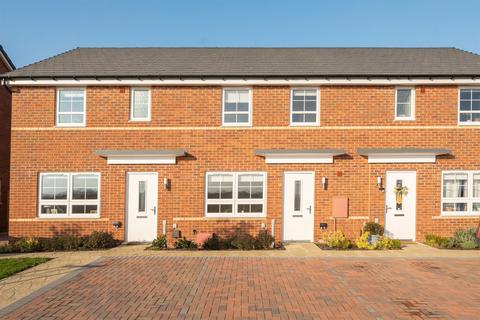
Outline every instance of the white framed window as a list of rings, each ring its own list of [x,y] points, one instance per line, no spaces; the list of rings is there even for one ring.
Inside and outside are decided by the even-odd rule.
[[[222,126],[252,126],[252,90],[249,88],[223,88],[222,117]]]
[[[395,120],[415,120],[415,88],[399,87],[395,89]]]
[[[57,88],[56,113],[56,125],[60,127],[81,127],[86,125],[86,92],[84,88]]]
[[[39,178],[39,218],[97,218],[100,214],[100,173],[40,173]]]
[[[130,117],[130,121],[151,121],[151,93],[149,88],[131,88],[131,100]]]
[[[266,216],[266,173],[262,172],[207,172],[205,185],[206,197],[205,213],[207,217],[223,217],[227,218],[250,217],[262,217]]]
[[[442,174],[442,192],[441,211],[442,215],[480,215],[480,171],[444,171]]]
[[[292,88],[291,93],[290,125],[295,126],[306,126],[319,125],[320,121],[319,94],[319,89],[311,88]]]
[[[459,113],[458,118],[459,124],[466,125],[480,125],[480,88],[459,88]]]

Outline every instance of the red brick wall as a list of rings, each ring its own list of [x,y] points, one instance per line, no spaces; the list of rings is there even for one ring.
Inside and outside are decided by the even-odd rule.
[[[109,230],[123,240],[124,228],[113,230],[112,221],[124,221],[126,171],[154,171],[171,180],[172,188],[168,192],[159,187],[158,233],[162,228],[161,220],[166,220],[169,231],[175,222],[185,235],[191,238],[194,229],[201,232],[224,232],[238,227],[256,233],[263,222],[270,228],[272,218],[276,220],[275,238],[281,239],[283,171],[307,170],[315,172],[315,239],[321,237],[319,222],[328,222],[330,231],[334,226],[330,216],[332,196],[349,196],[350,219],[337,219],[337,229],[345,231],[350,237],[356,236],[364,222],[376,218],[383,222],[384,194],[376,188],[376,175],[384,176],[386,170],[417,170],[417,239],[421,240],[427,233],[450,234],[458,227],[477,226],[480,218],[440,218],[440,191],[442,170],[465,169],[479,169],[478,156],[478,129],[457,126],[458,87],[416,87],[416,122],[394,122],[394,87],[321,87],[321,126],[313,128],[289,127],[289,87],[253,87],[253,128],[221,128],[221,87],[153,87],[152,92],[152,121],[148,123],[129,123],[129,89],[117,87],[87,87],[87,127],[72,129],[54,128],[55,108],[55,88],[21,88],[13,94],[13,115],[10,214],[10,236],[17,237],[26,235],[47,237],[59,233],[85,234],[95,230]],[[37,219],[38,173],[52,171],[101,171],[101,218],[84,221]],[[267,171],[267,217],[263,219],[231,220],[204,218],[204,178],[207,171]],[[370,164],[355,151],[360,147],[394,147],[447,148],[452,150],[453,157],[439,157],[436,164]],[[177,165],[107,165],[106,160],[94,154],[97,149],[167,149],[185,148],[190,156],[178,159]],[[285,164],[267,165],[263,158],[254,155],[254,149],[344,148],[348,155],[335,158],[335,164]],[[321,188],[321,176],[326,176],[329,182],[327,191]]]
[[[11,99],[10,91],[4,86],[0,86],[0,182],[1,186],[0,199],[0,232],[6,232],[8,228],[8,198],[9,176],[10,145]],[[0,58],[0,74],[10,71]]]

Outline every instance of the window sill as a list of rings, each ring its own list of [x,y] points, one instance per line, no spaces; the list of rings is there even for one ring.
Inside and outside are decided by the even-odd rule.
[[[318,127],[321,125],[318,123],[307,123],[303,124],[302,122],[302,124],[290,123],[289,126],[292,127]]]
[[[143,123],[147,122],[151,122],[151,119],[137,119],[139,120],[134,119],[130,119],[129,122],[130,123],[137,123],[141,122],[139,123],[145,122]]]
[[[37,217],[33,218],[15,218],[9,219],[9,221],[14,222],[30,222],[35,221],[50,222],[54,221],[71,222],[77,222],[96,221],[94,222],[101,221],[108,221],[111,219],[107,218],[58,218]]]
[[[395,118],[394,121],[397,122],[404,122],[402,121],[412,122],[416,120],[415,118]]]
[[[442,214],[439,216],[432,216],[432,219],[478,219],[480,216],[480,214]]]

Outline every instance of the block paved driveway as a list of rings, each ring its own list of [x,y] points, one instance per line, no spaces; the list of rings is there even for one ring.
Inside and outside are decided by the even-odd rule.
[[[2,319],[224,319],[412,319],[480,319],[480,259],[474,259],[334,258],[245,258],[223,257],[115,257],[102,259],[72,277],[22,300],[13,308],[5,309]]]

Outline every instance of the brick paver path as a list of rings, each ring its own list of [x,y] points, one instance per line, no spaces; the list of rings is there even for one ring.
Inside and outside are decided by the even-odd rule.
[[[43,293],[4,316],[4,319],[165,319],[169,318],[206,319],[268,319],[273,318],[298,319],[480,319],[480,259],[412,259],[390,258],[365,259],[351,258],[245,258],[220,257],[216,258],[162,257],[122,257],[118,258],[105,258],[83,272]]]

